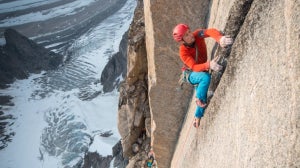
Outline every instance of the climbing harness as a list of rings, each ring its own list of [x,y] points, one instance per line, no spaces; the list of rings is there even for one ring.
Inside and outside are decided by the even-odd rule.
[[[152,167],[152,166],[154,162],[154,157],[152,156],[150,156],[147,161],[147,167]]]
[[[151,168],[155,168],[157,164],[155,159],[155,155],[151,146],[150,152],[148,154],[148,158],[146,164],[147,167]]]
[[[148,168],[156,168],[157,166],[156,160],[155,160],[154,156],[150,156],[148,159],[146,164]]]
[[[193,69],[191,69],[187,66],[184,64],[182,68],[181,67],[182,73],[178,82],[180,85],[181,87],[186,81],[186,83],[190,83],[191,85],[195,85],[193,84],[189,81],[189,75],[191,74],[192,70]],[[196,55],[195,60],[196,64],[198,61],[198,46],[195,44]]]

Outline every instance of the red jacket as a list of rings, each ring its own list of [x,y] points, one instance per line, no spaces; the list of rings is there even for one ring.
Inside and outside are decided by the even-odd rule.
[[[196,64],[196,48],[186,46],[182,44],[180,47],[179,51],[180,57],[184,64],[191,69],[196,72],[205,71],[209,70],[210,65],[208,60],[207,62],[207,51],[205,42],[204,38],[208,37],[212,37],[213,38],[219,43],[220,39],[222,35],[218,30],[214,29],[198,29],[193,32],[193,34],[195,38],[195,42],[198,47],[198,61]]]

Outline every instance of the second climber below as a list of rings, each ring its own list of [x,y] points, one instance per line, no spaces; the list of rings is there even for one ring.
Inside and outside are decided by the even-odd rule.
[[[225,47],[233,43],[233,39],[227,36],[223,36],[219,31],[213,28],[205,29],[197,29],[192,32],[187,24],[179,24],[173,28],[173,39],[180,44],[179,51],[180,58],[184,64],[185,68],[182,69],[188,69],[190,72],[187,78],[188,82],[195,86],[196,94],[196,101],[197,107],[195,112],[194,125],[197,129],[199,126],[201,117],[203,117],[205,109],[207,105],[207,94],[210,83],[211,76],[210,78],[209,70],[220,71],[223,67],[217,63],[216,58],[211,61],[208,60],[207,53],[206,44],[204,39],[208,37],[212,37],[215,41],[219,43],[221,47]]]

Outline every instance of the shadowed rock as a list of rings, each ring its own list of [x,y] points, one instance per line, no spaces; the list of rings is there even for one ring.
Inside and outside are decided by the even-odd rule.
[[[122,140],[123,151],[124,157],[128,158],[133,156],[132,146],[137,140],[140,136],[145,127],[145,119],[150,117],[149,108],[148,96],[147,75],[148,70],[147,67],[147,58],[145,44],[145,33],[144,24],[143,5],[139,3],[135,11],[135,15],[129,30],[128,35],[128,58],[127,62],[128,70],[127,74],[126,79],[120,86],[120,97],[119,101],[118,122],[118,127]]]
[[[123,168],[125,168],[126,167],[128,163],[128,159],[124,158],[123,155],[123,151],[121,141],[120,141],[113,147],[112,151],[113,150],[114,163],[113,164],[114,167]]]
[[[121,81],[119,80],[122,80],[117,78],[120,77],[125,77],[127,70],[127,31],[123,36],[121,42],[120,41],[119,51],[111,57],[109,61],[106,65],[102,72],[100,81],[103,86],[103,91],[106,92],[110,92],[114,89],[118,87]]]
[[[113,158],[111,155],[104,157],[103,157],[96,152],[89,152],[85,155],[84,159],[84,163],[82,167],[83,168],[95,168],[93,167],[98,168],[98,167],[101,168],[108,168],[110,167],[110,163]]]
[[[16,79],[24,79],[28,77],[30,73],[39,73],[44,70],[52,70],[58,67],[62,63],[63,59],[62,55],[57,54],[37,44],[33,41],[22,35],[13,29],[6,29],[4,35],[5,35],[6,43],[5,45],[0,47],[0,88],[5,88],[8,84],[12,83]]]

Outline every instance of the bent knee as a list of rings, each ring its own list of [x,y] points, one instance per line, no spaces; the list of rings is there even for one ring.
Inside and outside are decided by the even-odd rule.
[[[206,74],[203,74],[202,81],[206,83],[210,83],[211,77],[212,76],[208,73],[204,73]]]

